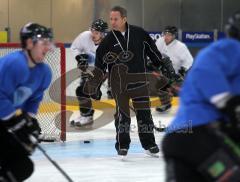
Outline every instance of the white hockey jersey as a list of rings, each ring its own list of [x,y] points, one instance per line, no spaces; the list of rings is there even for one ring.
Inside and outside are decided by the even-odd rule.
[[[183,67],[187,70],[191,67],[193,62],[193,58],[186,45],[178,40],[174,40],[168,45],[166,45],[166,44],[163,37],[161,37],[156,41],[156,45],[159,51],[163,54],[167,55],[171,60],[173,64],[173,66],[177,74],[181,67]]]
[[[96,46],[92,39],[91,35],[91,31],[85,31],[81,33],[80,33],[75,39],[72,44],[70,50],[71,48],[72,53],[74,57],[74,59],[77,55],[82,54],[87,54],[91,57],[90,62],[91,64],[95,60],[96,48],[97,50],[98,46],[97,44]]]

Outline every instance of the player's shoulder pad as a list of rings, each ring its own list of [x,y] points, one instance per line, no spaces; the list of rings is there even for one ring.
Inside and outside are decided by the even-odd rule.
[[[160,38],[156,39],[156,44],[164,44],[165,42],[163,37],[158,37]]]
[[[29,72],[28,65],[28,64],[25,57],[24,53],[21,51],[17,51],[15,52],[10,54],[3,58],[4,59],[6,60],[6,70],[12,72],[12,74],[16,74],[14,75],[19,76],[21,77],[20,78],[24,79],[23,76],[26,76],[27,78],[27,74],[25,73]],[[21,74],[24,73],[26,74]]]
[[[91,36],[91,32],[89,31],[85,31],[83,32],[78,36],[80,36],[84,38],[84,37],[88,37]]]
[[[24,71],[28,69],[28,65],[27,58],[23,51],[18,51],[16,52],[15,52],[9,55],[10,56],[6,59],[9,59],[9,64],[13,65],[13,68],[14,66],[16,70],[19,69],[25,69],[21,71]]]
[[[81,32],[74,40],[74,41],[78,40],[76,41],[84,41],[82,42],[87,41],[88,41],[88,40],[91,36],[91,32],[89,31],[83,31],[85,32]]]
[[[229,44],[235,47],[239,48],[240,46],[240,41],[236,39],[230,38],[226,38],[228,39],[225,39],[228,43]],[[223,40],[224,42],[224,39]]]
[[[176,39],[178,47],[183,49],[187,49],[187,45],[184,43]]]

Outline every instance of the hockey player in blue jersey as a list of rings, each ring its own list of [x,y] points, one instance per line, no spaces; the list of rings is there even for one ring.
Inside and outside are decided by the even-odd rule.
[[[5,179],[2,181],[22,181],[28,178],[33,173],[33,164],[29,156],[34,150],[38,141],[37,140],[41,131],[37,119],[35,119],[40,103],[43,97],[44,92],[48,87],[51,81],[52,74],[49,66],[43,62],[46,54],[53,47],[52,40],[53,35],[51,30],[41,25],[34,23],[30,23],[21,28],[20,35],[22,50],[11,53],[10,54],[0,58],[0,144],[1,148],[0,153],[0,180]],[[21,110],[20,114],[17,114],[16,110]]]
[[[226,27],[226,34],[229,36],[212,44],[200,52],[195,61],[192,68],[188,74],[182,88],[180,95],[180,104],[179,109],[175,118],[167,129],[167,133],[163,140],[162,147],[166,163],[167,177],[166,181],[187,182],[202,182],[209,181],[240,182],[240,149],[238,143],[240,143],[240,50],[240,13],[236,13],[230,18]]]

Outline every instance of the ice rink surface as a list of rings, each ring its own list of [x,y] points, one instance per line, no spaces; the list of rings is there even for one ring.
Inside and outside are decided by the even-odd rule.
[[[108,182],[161,182],[165,181],[164,160],[160,151],[160,158],[154,158],[147,156],[139,141],[137,132],[135,116],[132,117],[131,132],[131,140],[132,140],[126,160],[124,162],[118,157],[114,147],[115,141],[115,129],[113,121],[101,128],[86,132],[75,132],[67,133],[67,142],[42,143],[41,145],[52,158],[54,160],[61,166],[74,181],[78,182],[96,182],[94,181]],[[35,164],[35,170],[32,176],[26,181],[29,182],[62,182],[67,181],[62,175],[45,157],[40,151],[36,150],[32,158]],[[176,111],[176,108],[172,108],[170,112],[161,114],[152,109],[153,120],[156,125],[159,125],[159,120],[163,124],[167,125],[174,115]],[[159,146],[160,144],[164,133],[155,132],[156,141]],[[96,111],[94,118],[99,117],[99,111]],[[91,142],[89,143],[84,143],[85,139]],[[77,111],[73,114],[78,115]],[[111,115],[108,117],[112,118],[114,116]]]

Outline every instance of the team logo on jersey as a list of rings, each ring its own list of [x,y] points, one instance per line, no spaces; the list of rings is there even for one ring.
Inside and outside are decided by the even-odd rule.
[[[122,62],[129,62],[134,56],[134,54],[130,51],[123,51],[119,54],[118,59]]]
[[[130,51],[124,51],[120,52],[119,54],[117,54],[113,52],[109,52],[105,55],[103,59],[106,64],[108,64],[116,62],[117,59],[121,62],[123,63],[128,62],[134,57],[134,54]]]
[[[116,60],[118,56],[116,53],[112,52],[108,52],[104,57],[103,59],[106,64],[114,63]]]

